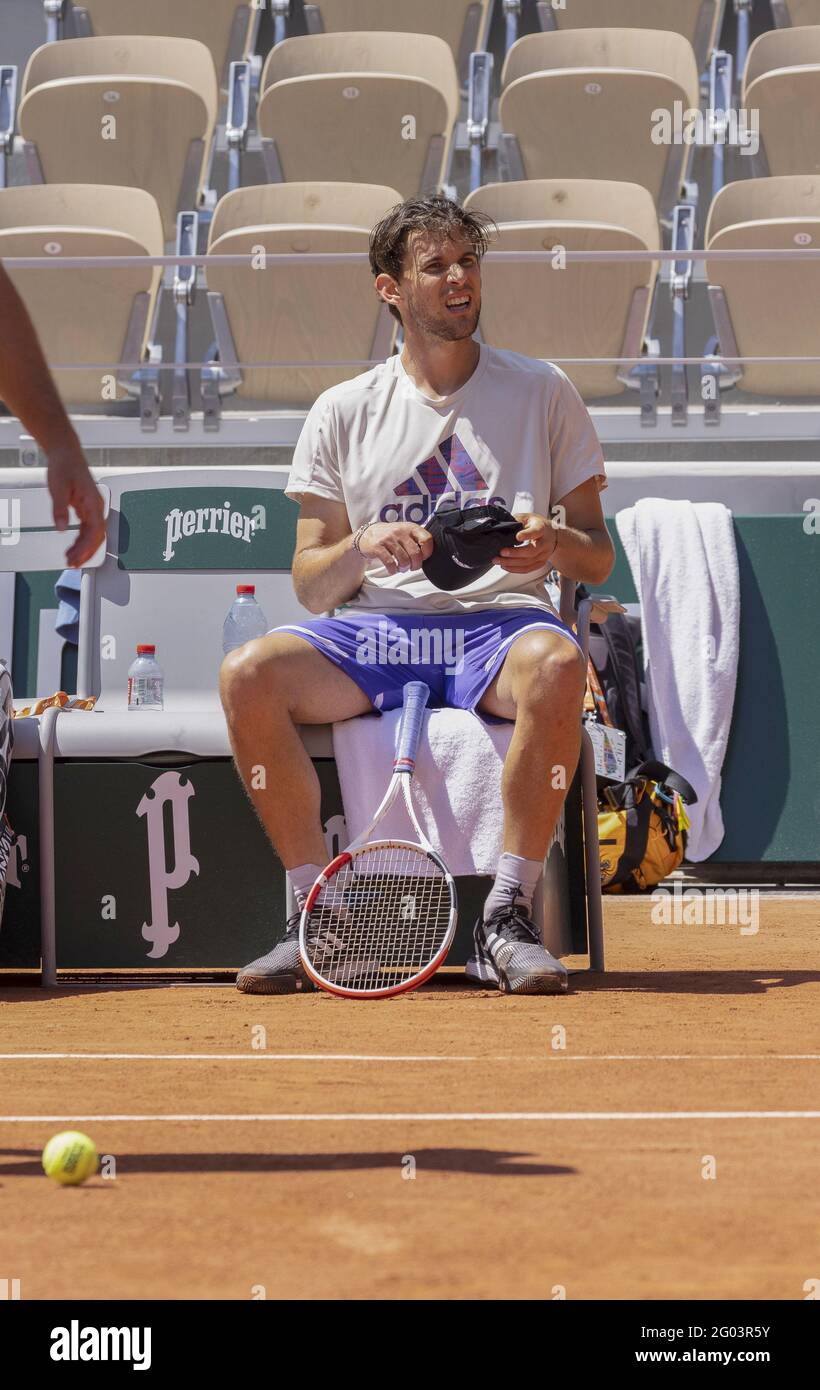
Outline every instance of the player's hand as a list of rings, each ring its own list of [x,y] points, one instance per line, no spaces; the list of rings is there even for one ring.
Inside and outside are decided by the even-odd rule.
[[[516,515],[516,519],[524,522],[523,529],[516,534],[516,547],[503,549],[493,563],[510,573],[525,573],[543,569],[549,564],[558,542],[558,529],[553,521],[536,514]]]
[[[394,573],[419,570],[423,562],[433,553],[433,538],[423,527],[405,522],[386,523],[376,522],[367,527],[360,537],[359,547],[363,557],[380,561],[390,573]]]
[[[56,529],[60,531],[67,529],[69,521],[69,504],[80,518],[80,530],[73,544],[66,553],[66,566],[79,568],[92,557],[104,540],[106,532],[103,500],[95,484],[79,444],[64,452],[53,452],[48,456],[47,480],[53,506],[53,516]]]

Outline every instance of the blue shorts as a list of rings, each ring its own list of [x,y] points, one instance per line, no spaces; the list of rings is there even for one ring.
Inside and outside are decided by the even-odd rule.
[[[273,632],[290,633],[305,639],[350,677],[369,698],[375,710],[386,711],[402,706],[403,686],[414,679],[424,681],[431,689],[430,706],[473,710],[503,664],[512,642],[522,633],[535,630],[555,631],[581,649],[573,632],[551,611],[532,607],[521,609],[483,610],[469,614],[393,615],[348,610],[344,616],[315,619],[274,628]]]

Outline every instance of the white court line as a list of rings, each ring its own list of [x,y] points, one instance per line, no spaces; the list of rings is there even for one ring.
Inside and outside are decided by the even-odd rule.
[[[261,1050],[254,1052],[219,1053],[50,1053],[40,1052],[0,1054],[0,1061],[39,1060],[102,1060],[199,1061],[255,1061],[259,1060],[280,1061],[296,1060],[301,1061],[356,1061],[379,1062],[474,1062],[487,1059],[476,1056],[440,1055],[327,1054],[315,1053],[274,1053]],[[516,1060],[513,1056],[494,1060]]]
[[[44,1052],[0,1053],[0,1061],[47,1060],[85,1060],[104,1061],[123,1060],[168,1061],[353,1061],[387,1063],[427,1063],[528,1062],[618,1062],[707,1061],[711,1062],[772,1060],[819,1061],[820,1054],[568,1054],[549,1050],[541,1054],[475,1055],[436,1055],[277,1053],[261,1050],[257,1052],[216,1053],[136,1053]]]
[[[745,1111],[557,1112],[406,1112],[384,1113],[373,1112],[319,1113],[217,1114],[166,1114],[130,1115],[126,1114],[0,1115],[0,1124],[71,1123],[118,1123],[125,1122],[154,1123],[247,1123],[254,1122],[287,1123],[317,1122],[322,1123],[488,1122],[493,1121],[509,1122],[566,1121],[579,1122],[695,1120],[749,1120],[820,1119],[820,1111]]]

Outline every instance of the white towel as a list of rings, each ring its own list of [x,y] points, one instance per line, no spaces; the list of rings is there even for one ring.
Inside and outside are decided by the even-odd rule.
[[[514,726],[510,723],[489,725],[469,711],[448,708],[428,710],[418,755],[412,793],[420,824],[454,875],[495,875],[502,845],[501,774]],[[333,742],[345,812],[348,841],[358,835],[369,822],[385,792],[394,754],[400,713],[397,709],[376,717],[369,715],[337,723],[333,727]],[[376,833],[385,838],[414,838],[405,808],[400,801],[393,806]]]
[[[650,730],[655,754],[692,784],[699,802],[688,811],[691,823],[686,857],[695,863],[707,859],[722,842],[724,830],[720,804],[721,774],[731,723],[738,665],[740,604],[738,567],[731,512],[724,505],[648,498],[616,514],[616,522],[641,603],[644,660],[647,674]]]

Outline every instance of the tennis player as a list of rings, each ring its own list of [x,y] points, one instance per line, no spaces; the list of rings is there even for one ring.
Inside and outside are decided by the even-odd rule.
[[[544,580],[551,569],[596,586],[608,577],[615,559],[598,496],[605,480],[602,451],[588,413],[572,383],[555,366],[475,341],[481,306],[481,259],[491,237],[491,220],[438,196],[408,200],[392,210],[371,232],[370,257],[377,294],[403,326],[402,353],[317,397],[296,446],[287,492],[300,506],[292,574],[297,598],[313,614],[337,613],[276,629],[228,655],[220,671],[220,690],[238,770],[267,833],[283,862],[300,908],[328,856],[320,822],[320,786],[296,726],[336,722],[401,705],[403,684],[421,678],[432,688],[431,703],[474,710],[515,724],[503,774],[503,853],[474,936],[474,952],[466,968],[470,979],[521,993],[559,992],[567,986],[567,971],[544,947],[530,912],[543,860],[578,760],[585,671],[579,644],[551,606]],[[517,538],[483,576],[452,593],[439,590],[421,571],[434,546],[424,522],[443,502],[462,507],[493,502],[511,510],[517,493],[534,498]],[[291,917],[284,940],[238,974],[237,988],[249,993],[284,993],[305,987],[298,951],[299,915]],[[461,655],[461,662],[412,661],[420,646],[408,639],[420,627],[437,629],[442,640],[426,650]],[[367,637],[387,633],[389,660],[361,660]],[[267,770],[263,788],[253,773],[261,764]],[[369,649],[385,657],[385,643],[372,642]],[[533,263],[533,278],[547,272]]]
[[[55,527],[62,532],[69,524],[69,504],[79,516],[80,530],[65,555],[68,567],[81,567],[98,549],[105,537],[103,501],[91,475],[78,438],[70,422],[44,358],[33,324],[20,297],[0,263],[0,322],[4,326],[0,338],[0,398],[13,416],[17,417],[43,449],[47,463],[47,483],[51,494]]]

